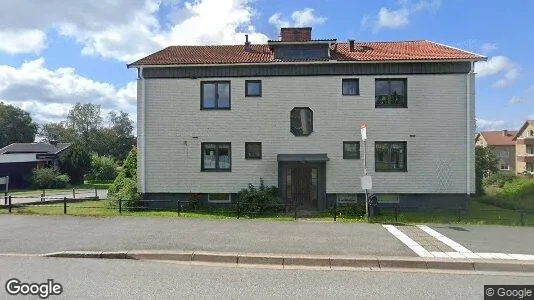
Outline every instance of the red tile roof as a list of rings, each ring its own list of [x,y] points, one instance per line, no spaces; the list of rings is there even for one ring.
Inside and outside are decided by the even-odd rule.
[[[486,57],[429,41],[423,40],[421,41],[381,42],[355,42],[355,51],[349,52],[349,43],[334,43],[331,47],[331,59],[341,61],[390,61],[397,60],[401,61],[422,60],[482,60]],[[128,66],[155,65],[209,64],[267,63],[276,62],[269,44],[253,44],[251,52],[244,52],[244,45],[223,45],[201,46],[171,46],[132,63]]]
[[[503,131],[486,131],[480,133],[488,145],[494,146],[511,145],[515,145],[515,141],[513,139],[514,137],[517,133],[517,131],[507,131],[507,135],[503,135]]]

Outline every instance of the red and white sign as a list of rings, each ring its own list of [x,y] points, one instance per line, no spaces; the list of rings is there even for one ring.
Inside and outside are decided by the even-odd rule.
[[[366,141],[367,137],[366,131],[367,129],[367,123],[364,121],[362,121],[360,125],[361,129],[361,135],[362,141]]]

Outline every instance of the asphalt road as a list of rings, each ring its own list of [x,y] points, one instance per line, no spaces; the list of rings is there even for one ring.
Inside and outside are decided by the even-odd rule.
[[[487,225],[440,225],[436,224],[430,226],[435,230],[457,242],[469,249],[475,252],[493,252],[504,253],[527,254],[534,254],[534,227],[515,227]]]
[[[483,299],[484,284],[532,284],[534,277],[426,273],[371,271],[365,272],[304,270],[282,270],[183,265],[161,262],[120,260],[78,259],[64,259],[29,257],[0,257],[0,299],[20,299],[8,295],[5,289],[5,281],[14,277],[24,282],[45,282],[49,278],[62,285],[64,292],[58,296],[52,296],[47,299],[291,299],[464,299]]]
[[[104,218],[61,216],[0,215],[0,253],[42,253],[69,250],[86,250],[103,251],[139,249],[224,251],[310,254],[369,255],[396,256],[416,256],[413,252],[378,224],[345,223],[264,221],[258,220],[215,220],[171,218],[123,217]]]

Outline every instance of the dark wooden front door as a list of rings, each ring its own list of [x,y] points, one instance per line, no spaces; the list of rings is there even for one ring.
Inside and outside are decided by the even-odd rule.
[[[286,185],[287,183],[286,203],[296,205],[298,210],[317,210],[318,184],[318,168],[307,166],[293,166],[287,168]]]

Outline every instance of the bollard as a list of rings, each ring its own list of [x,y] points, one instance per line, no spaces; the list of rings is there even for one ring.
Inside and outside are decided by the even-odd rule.
[[[4,192],[4,204],[7,205],[8,201],[8,193],[6,192]]]
[[[524,212],[522,211],[520,211],[520,218],[521,226],[525,226],[524,217]]]
[[[295,202],[294,205],[294,220],[297,220],[297,207]]]
[[[334,203],[334,221],[337,221],[337,199]]]
[[[180,214],[181,212],[181,204],[180,199],[177,199],[177,213]]]
[[[74,187],[72,190],[73,198],[74,199],[76,199],[76,195]]]
[[[237,219],[241,218],[240,217],[240,205],[239,198],[236,203],[236,206],[237,210],[236,208],[237,215]]]
[[[67,197],[64,197],[63,202],[63,210],[64,214],[67,214]]]
[[[122,202],[120,198],[118,200],[119,214],[122,214]]]
[[[98,199],[98,194],[96,186],[94,189],[95,194],[95,198]]]
[[[398,222],[398,220],[397,207],[395,207],[394,210],[395,222]]]
[[[42,192],[40,200],[41,202],[45,201],[45,194],[43,193]]]
[[[8,200],[8,205],[9,213],[13,212],[12,211],[12,197],[13,196],[9,195]]]

